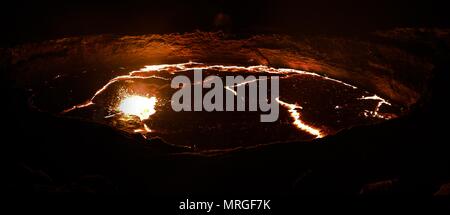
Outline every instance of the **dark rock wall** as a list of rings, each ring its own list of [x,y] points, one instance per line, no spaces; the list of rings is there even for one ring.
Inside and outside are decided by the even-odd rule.
[[[416,103],[421,95],[426,89],[433,70],[433,63],[430,55],[426,56],[415,53],[408,44],[419,46],[424,46],[431,52],[436,49],[440,40],[448,41],[448,31],[428,31],[421,36],[417,36],[417,30],[411,29],[401,29],[395,31],[378,33],[366,38],[352,38],[321,36],[309,36],[293,38],[288,36],[272,35],[260,35],[244,38],[239,38],[219,33],[208,33],[200,32],[183,34],[129,36],[116,36],[108,35],[76,37],[48,41],[43,43],[28,44],[9,49],[11,65],[14,69],[19,81],[19,85],[26,87],[33,87],[62,73],[69,72],[81,72],[81,67],[90,66],[106,66],[113,69],[118,67],[133,68],[151,64],[178,63],[190,61],[219,64],[256,65],[263,65],[292,68],[315,72],[334,78],[339,79],[387,97],[396,102],[406,106]],[[429,44],[417,44],[425,36],[429,39]],[[104,74],[105,79],[111,78],[113,74]],[[411,34],[417,37],[403,38]],[[130,72],[124,69],[123,73]]]

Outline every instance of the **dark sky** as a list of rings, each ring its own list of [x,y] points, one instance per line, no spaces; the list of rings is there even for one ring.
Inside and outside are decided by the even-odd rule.
[[[135,0],[109,1],[51,1],[47,0],[33,1],[16,0],[11,4],[2,1],[1,10],[2,45],[7,46],[21,42],[42,40],[66,36],[105,33],[134,34],[184,32],[199,30],[215,30],[214,19],[219,13],[226,14],[232,22],[224,21],[227,30],[237,33],[280,33],[299,34],[305,32],[321,32],[321,33],[370,31],[376,29],[399,27],[449,27],[450,14],[444,1],[428,0],[429,1],[383,0],[354,1],[350,0],[314,0],[310,1],[300,0],[295,1],[281,0],[240,1],[210,0],[186,1],[165,0],[139,1]]]

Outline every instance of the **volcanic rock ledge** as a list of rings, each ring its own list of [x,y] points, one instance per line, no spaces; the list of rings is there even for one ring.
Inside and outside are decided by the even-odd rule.
[[[425,47],[432,51],[443,41],[448,44],[448,31],[438,31],[418,29],[397,29],[389,32],[378,32],[360,39],[328,36],[305,36],[301,38],[295,38],[279,35],[258,35],[245,38],[240,38],[220,33],[199,32],[183,34],[129,36],[104,35],[66,38],[34,44],[27,44],[9,50],[10,65],[14,68],[22,86],[29,87],[36,86],[44,80],[49,80],[68,68],[73,68],[74,72],[82,72],[76,68],[82,65],[105,65],[111,68],[117,67],[132,68],[153,64],[178,63],[190,61],[206,63],[242,65],[267,65],[275,67],[284,67],[305,70],[318,73],[348,82],[379,94],[405,106],[409,106],[417,102],[421,94],[426,90],[428,82],[432,75],[433,64],[429,58],[415,54],[414,47]],[[115,75],[103,74],[105,81]],[[408,35],[408,39],[401,43],[397,40]],[[424,45],[423,38],[428,38],[428,43]],[[124,74],[130,71],[124,70]]]

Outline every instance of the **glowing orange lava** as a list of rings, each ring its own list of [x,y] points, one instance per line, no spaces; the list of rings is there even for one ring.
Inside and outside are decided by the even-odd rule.
[[[157,101],[156,97],[152,97],[148,98],[143,96],[134,95],[125,98],[121,101],[117,109],[117,110],[126,115],[130,115],[139,117],[141,121],[142,120],[148,119],[150,115],[152,115],[156,112],[155,107]]]
[[[209,65],[193,62],[173,64],[150,65],[138,70],[113,78],[99,89],[85,102],[74,106],[63,111],[64,114],[74,110],[88,107],[95,104],[94,99],[108,88],[108,87],[117,82],[127,80],[136,80],[154,78],[165,80],[170,80],[165,75],[169,74],[173,75],[178,72],[182,72],[188,70],[200,69],[217,70],[223,72],[242,72],[261,73],[281,75],[279,79],[286,79],[296,75],[309,75],[344,85],[353,89],[358,89],[357,87],[338,80],[313,73],[295,69],[279,68],[268,67],[264,65],[248,66]],[[125,96],[115,110],[127,116],[137,116],[142,121],[147,119],[156,112],[155,107],[157,101],[156,97],[148,97],[137,95]],[[282,101],[278,97],[277,102],[289,112],[290,116],[293,120],[292,125],[300,130],[308,133],[316,138],[321,138],[328,135],[326,129],[320,129],[313,126],[310,123],[303,121],[300,110],[303,108],[297,104],[293,104]],[[374,110],[365,110],[362,114],[366,117],[385,119],[393,118],[393,116],[387,115],[383,115],[380,110],[381,105],[392,106],[388,101],[376,95],[371,96],[364,96],[356,99],[363,100],[374,100],[378,102]],[[143,128],[135,129],[134,132],[139,133],[145,133],[154,132],[143,122]],[[224,86],[225,89],[237,94],[230,86]],[[105,117],[108,118],[116,114]],[[247,82],[240,84],[249,84]],[[259,82],[259,79],[254,80]]]
[[[136,129],[134,131],[135,133],[139,133],[144,134],[152,132],[152,131],[144,122],[143,127],[144,128]]]
[[[302,121],[300,117],[300,113],[296,110],[298,109],[302,109],[302,107],[295,104],[290,104],[282,101],[278,98],[277,97],[277,102],[282,106],[287,108],[291,116],[294,120],[293,124],[298,128],[301,130],[306,132],[316,137],[317,138],[321,138],[327,135],[322,132],[322,131],[309,125],[303,121]]]
[[[389,119],[394,118],[390,115],[382,114],[380,113],[380,109],[382,105],[386,105],[390,106],[393,105],[386,100],[382,98],[377,95],[372,95],[374,96],[364,96],[358,99],[363,100],[373,100],[378,101],[377,106],[376,105],[375,110],[369,111],[371,110],[365,110],[363,113],[364,116],[369,117],[374,117],[382,119]]]

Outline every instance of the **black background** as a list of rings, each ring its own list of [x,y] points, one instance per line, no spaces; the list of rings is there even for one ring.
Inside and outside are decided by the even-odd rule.
[[[130,34],[189,32],[197,29],[205,31],[217,30],[214,25],[214,18],[220,13],[228,15],[231,19],[228,30],[238,33],[276,33],[301,34],[306,32],[333,33],[351,33],[384,29],[396,27],[448,27],[450,22],[445,1],[430,0],[426,1],[415,1],[401,0],[397,1],[383,0],[358,1],[352,0],[333,1],[327,0],[303,0],[293,1],[287,0],[271,1],[267,0],[251,1],[200,0],[190,1],[160,0],[139,1],[135,0],[117,1],[51,1],[47,0],[39,1],[30,1],[18,0],[7,3],[3,1],[1,7],[1,35],[2,46],[9,46],[23,42],[49,39],[70,36],[105,33]]]

